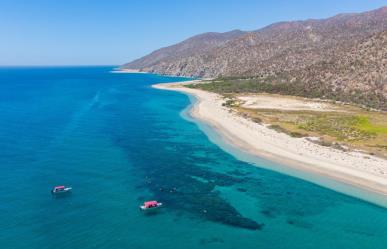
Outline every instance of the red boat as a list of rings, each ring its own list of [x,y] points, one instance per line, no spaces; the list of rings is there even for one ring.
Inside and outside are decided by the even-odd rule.
[[[144,202],[143,205],[140,206],[141,209],[144,210],[156,209],[162,206],[163,204],[159,202],[155,201],[146,201],[148,202]]]
[[[56,186],[52,189],[51,193],[54,194],[61,194],[71,192],[72,188],[71,187],[61,186]]]

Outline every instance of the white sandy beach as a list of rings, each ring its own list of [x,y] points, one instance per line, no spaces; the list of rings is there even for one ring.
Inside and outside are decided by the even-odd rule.
[[[178,91],[194,95],[198,100],[191,111],[191,116],[207,123],[217,130],[225,140],[245,151],[263,158],[265,158],[299,170],[319,175],[386,196],[387,196],[387,160],[377,157],[358,152],[347,152],[324,146],[319,145],[309,141],[305,138],[295,138],[244,118],[232,112],[227,108],[222,106],[224,99],[220,96],[216,94],[196,89],[191,89],[183,86],[191,82],[184,82],[182,83],[171,83],[154,85],[155,88]]]

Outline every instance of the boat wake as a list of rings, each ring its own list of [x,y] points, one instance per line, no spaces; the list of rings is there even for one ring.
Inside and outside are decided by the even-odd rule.
[[[66,139],[67,138],[79,127],[79,123],[83,120],[82,119],[92,108],[100,103],[101,90],[99,90],[94,96],[91,100],[81,107],[78,111],[74,113],[72,117],[63,130],[59,135],[55,137],[45,149],[41,151],[40,156],[40,160],[38,160],[38,162],[42,160],[47,160],[52,150],[53,151],[54,151],[63,144]]]

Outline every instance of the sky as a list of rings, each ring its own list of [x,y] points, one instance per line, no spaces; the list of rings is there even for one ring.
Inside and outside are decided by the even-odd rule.
[[[235,29],[248,30],[255,30],[278,21],[301,20],[311,18],[326,18],[341,13],[369,11],[387,5],[387,0],[295,0],[291,1],[279,0],[264,1],[242,0],[163,0],[126,0],[96,0],[92,1],[80,0],[0,0],[0,65],[50,65],[120,65],[147,54],[158,48],[168,46],[200,33],[212,31],[223,32]]]

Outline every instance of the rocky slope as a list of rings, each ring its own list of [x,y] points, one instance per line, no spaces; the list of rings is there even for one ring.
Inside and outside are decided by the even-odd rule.
[[[150,71],[152,71],[151,67],[156,66],[162,64],[172,63],[182,58],[190,56],[197,54],[202,54],[210,51],[210,50],[223,45],[229,41],[237,38],[247,33],[239,30],[233,30],[233,31],[222,33],[210,32],[198,35],[190,38],[178,44],[163,48],[157,50],[148,55],[134,61],[126,64],[122,66],[122,68],[133,69],[142,69],[146,68]]]
[[[367,106],[374,107],[387,110],[387,30],[366,38],[358,42],[350,49],[338,51],[335,55],[331,57],[302,69],[292,71],[282,79],[286,81],[293,82],[297,81],[305,85],[306,88],[313,89],[319,88],[328,95],[332,96],[339,95],[345,95],[347,101],[363,104]]]
[[[127,64],[123,68],[137,69],[150,72],[173,75],[203,77],[258,77],[266,81],[293,84],[297,82],[309,87],[320,87],[351,95],[351,100],[358,96],[365,98],[377,96],[378,102],[387,100],[386,77],[386,57],[387,6],[376,10],[355,14],[341,14],[327,19],[284,22],[273,24],[262,29],[250,32],[233,31],[226,33],[208,33],[194,37],[173,46],[156,51],[149,55]]]

